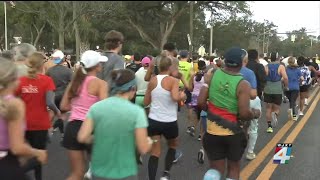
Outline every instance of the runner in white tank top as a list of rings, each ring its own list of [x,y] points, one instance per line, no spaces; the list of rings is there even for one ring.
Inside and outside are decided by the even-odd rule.
[[[177,138],[179,133],[178,131],[177,116],[177,102],[184,100],[186,96],[185,96],[184,92],[179,92],[179,80],[169,75],[170,72],[169,69],[172,64],[171,58],[163,55],[159,58],[161,58],[159,68],[160,73],[156,76],[151,79],[148,85],[144,101],[144,105],[147,106],[151,104],[149,117],[149,121],[148,134],[155,142],[152,147],[151,154],[149,159],[148,166],[149,180],[155,180],[160,154],[161,147],[160,140],[162,135],[167,139],[169,148],[165,159],[165,170],[160,180],[169,180],[170,176],[169,172],[175,158],[175,154],[178,142]]]

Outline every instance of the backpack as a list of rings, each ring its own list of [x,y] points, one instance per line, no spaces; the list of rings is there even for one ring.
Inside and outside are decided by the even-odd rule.
[[[277,82],[281,80],[281,76],[278,73],[278,69],[280,65],[281,64],[268,64],[269,74],[268,72],[267,80],[273,82]]]

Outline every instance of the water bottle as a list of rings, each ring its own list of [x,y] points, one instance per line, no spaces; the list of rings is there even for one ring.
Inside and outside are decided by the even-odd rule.
[[[221,176],[220,172],[214,169],[209,169],[205,174],[203,180],[220,180],[221,178]]]

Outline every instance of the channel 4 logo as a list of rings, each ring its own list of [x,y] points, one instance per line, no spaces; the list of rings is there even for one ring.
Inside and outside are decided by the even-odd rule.
[[[275,149],[275,153],[273,159],[273,163],[276,164],[288,164],[289,161],[291,156],[292,148],[292,144],[286,143],[278,143]]]

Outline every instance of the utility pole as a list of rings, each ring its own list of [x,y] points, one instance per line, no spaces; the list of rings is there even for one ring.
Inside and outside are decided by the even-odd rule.
[[[264,26],[263,37],[263,51],[262,49],[263,53],[264,55],[265,50],[264,52],[265,48],[265,24],[264,22]]]
[[[8,50],[8,42],[7,27],[7,14],[6,3],[4,0],[4,14],[5,18],[4,16],[5,20],[5,50]]]
[[[213,46],[212,48],[213,44],[213,25],[211,25],[210,30],[210,46],[209,53],[211,57],[212,55],[212,50]]]
[[[194,15],[193,11],[194,1],[191,1],[190,4],[190,35],[191,45],[189,45],[189,53],[192,54],[193,50],[193,19]]]

